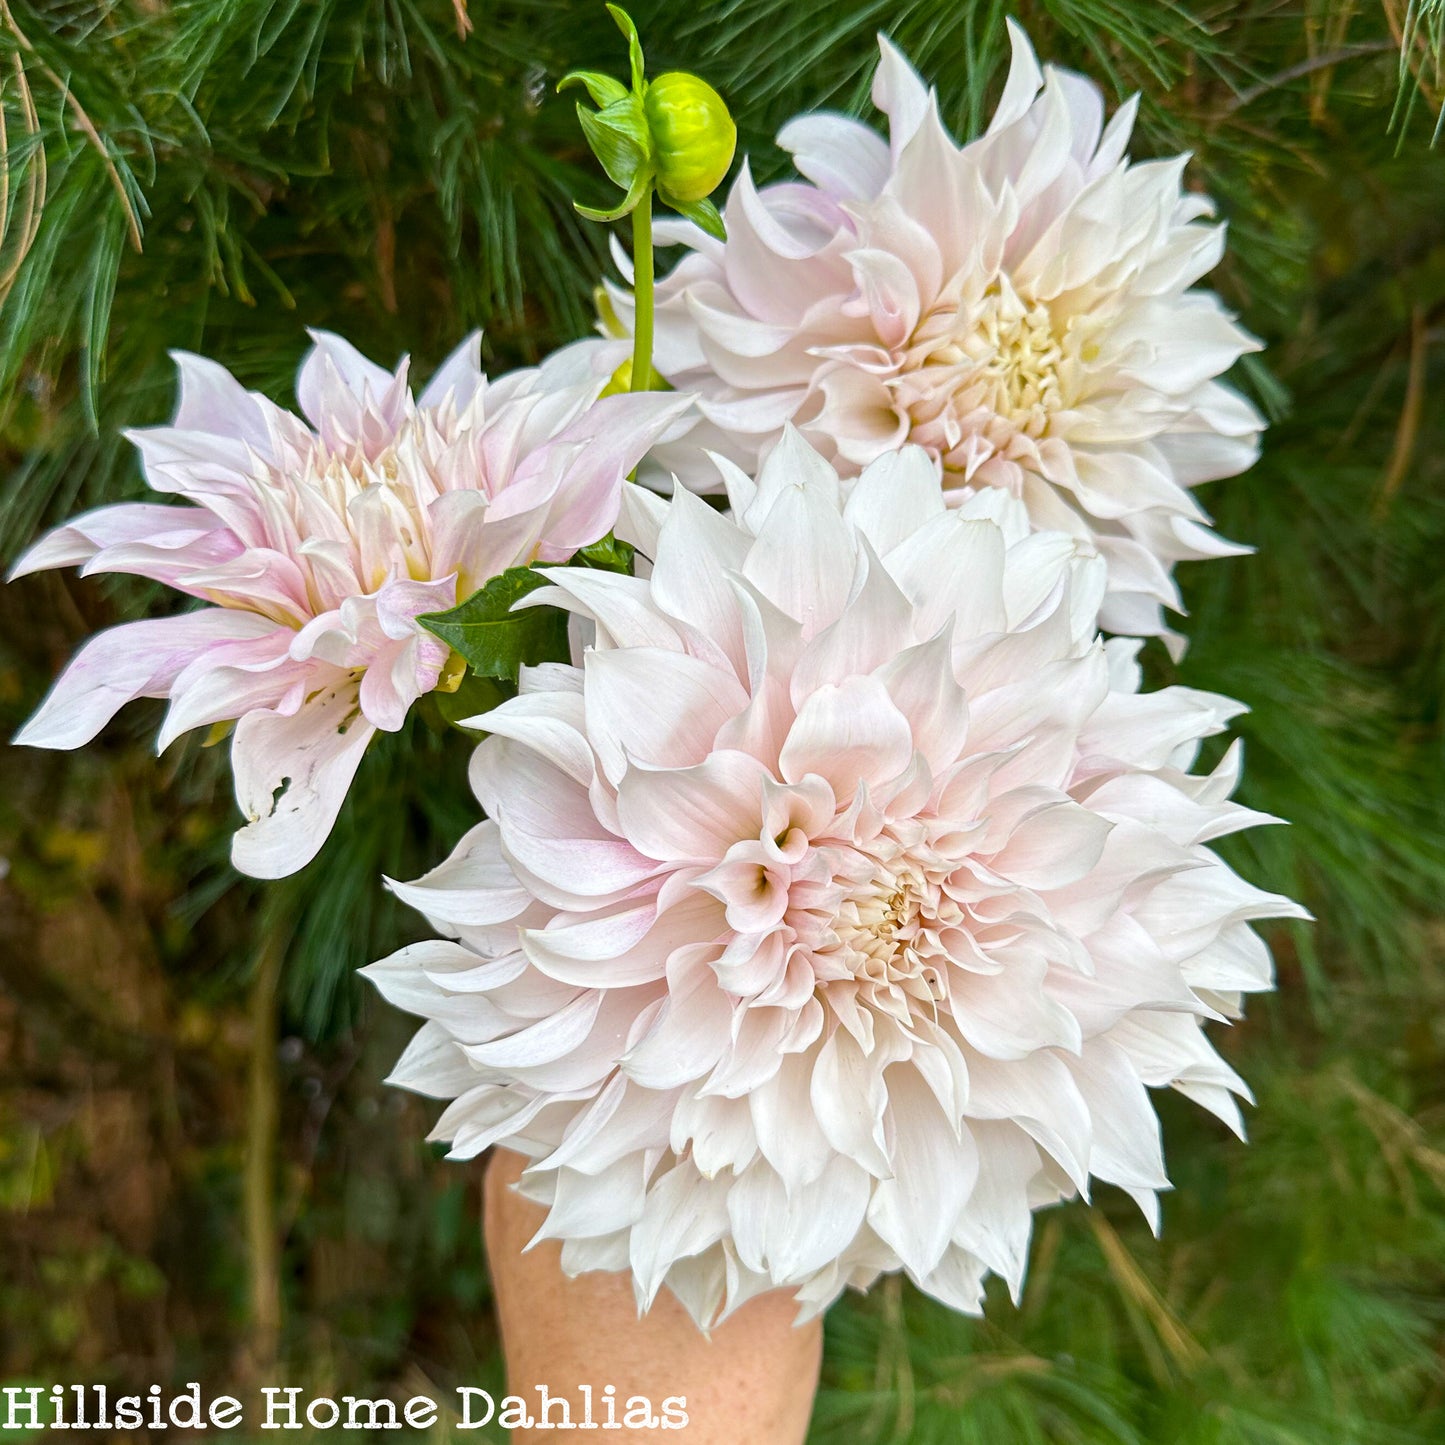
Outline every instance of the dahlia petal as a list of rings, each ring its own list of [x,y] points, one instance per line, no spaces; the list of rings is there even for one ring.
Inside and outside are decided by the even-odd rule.
[[[475,1086],[477,1075],[456,1042],[443,1025],[430,1020],[415,1034],[386,1080],[388,1084],[433,1098],[452,1099]]]
[[[784,780],[795,784],[811,773],[825,779],[841,797],[847,797],[861,784],[876,786],[897,777],[907,766],[913,753],[913,739],[907,720],[891,700],[883,683],[874,677],[851,677],[841,686],[827,685],[812,693],[802,705],[778,760]]]
[[[695,658],[650,647],[640,647],[614,652],[589,652],[585,659],[587,727],[605,776],[615,781],[621,778],[631,756],[652,767],[686,767],[705,758],[721,725],[748,701],[737,679]],[[640,715],[632,703],[640,687],[650,697],[649,710]]]
[[[706,1181],[689,1162],[678,1162],[650,1188],[643,1214],[630,1236],[630,1259],[641,1309],[651,1306],[666,1274],[677,1260],[697,1255],[722,1238],[728,1227],[727,1200],[728,1185],[722,1180]]]
[[[880,63],[873,82],[872,99],[875,106],[889,116],[891,141],[895,163],[898,150],[909,141],[921,122],[929,104],[928,90],[919,76],[905,57],[888,39],[879,34]]]
[[[927,1276],[938,1266],[977,1177],[978,1161],[971,1134],[957,1136],[933,1097],[914,1077],[905,1073],[889,1085],[890,1117],[892,1125],[891,1176],[875,1182],[866,1215],[873,1232],[897,1253],[905,1268],[917,1277]]]
[[[479,391],[484,390],[486,384],[481,365],[481,331],[474,331],[467,336],[442,363],[418,398],[418,405],[423,408],[439,408],[450,398],[452,406],[459,412],[467,408]]]
[[[728,1195],[729,1222],[739,1257],[746,1266],[782,1284],[798,1281],[835,1260],[855,1237],[869,1207],[870,1176],[846,1158],[835,1155],[818,1179],[789,1191],[783,1178],[765,1164],[743,1171]]]
[[[19,745],[65,749],[76,748],[91,740],[125,703],[141,697],[166,697],[180,672],[209,649],[231,641],[251,639],[273,632],[276,624],[256,614],[207,608],[171,617],[127,623],[105,631],[84,644],[35,713],[11,740]]]
[[[990,867],[1024,887],[1045,890],[1073,883],[1090,871],[1101,857],[1112,823],[1080,805],[1067,802],[1048,805],[1031,812],[1015,826],[1003,848],[989,859]]]
[[[126,544],[152,542],[175,535],[187,539],[211,533],[221,524],[199,507],[181,507],[162,504],[128,503],[95,509],[50,532],[24,552],[7,573],[8,581],[46,569],[84,564],[102,550]]]
[[[935,521],[946,509],[939,486],[938,468],[921,447],[911,446],[878,457],[863,470],[848,497],[843,516],[863,535],[880,556],[885,555],[917,531]]]
[[[825,1041],[814,1062],[810,1083],[810,1100],[815,1117],[826,1139],[840,1153],[854,1160],[877,1179],[888,1178],[893,1168],[885,1143],[883,1120],[887,1097],[883,1082],[847,1031],[839,1028]]]
[[[733,839],[757,834],[762,818],[766,769],[756,758],[737,751],[715,751],[695,766],[662,770],[630,768],[618,785],[618,814],[628,841],[644,855],[671,862],[705,861],[726,851]]]
[[[848,117],[823,112],[794,118],[777,135],[778,146],[792,154],[798,171],[837,200],[870,200],[877,196],[887,177],[889,166],[888,144],[864,124]]]
[[[374,728],[358,714],[355,692],[342,685],[326,687],[308,699],[293,716],[254,711],[239,721],[233,738],[232,761],[237,801],[249,821],[233,838],[232,863],[241,871],[260,878],[284,877],[314,858],[330,832]]]

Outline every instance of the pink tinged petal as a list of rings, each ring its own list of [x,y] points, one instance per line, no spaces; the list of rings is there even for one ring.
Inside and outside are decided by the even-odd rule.
[[[770,775],[760,762],[743,752],[718,750],[693,767],[655,771],[631,767],[618,785],[618,815],[626,838],[642,853],[666,862],[710,862],[722,856],[734,842],[746,838],[756,839],[762,821],[764,786]]]
[[[780,924],[789,906],[789,870],[770,859],[760,841],[754,838],[734,844],[720,864],[695,879],[696,886],[707,891],[725,905],[728,926],[747,939],[767,932]],[[730,966],[737,960],[731,953],[722,962]]]
[[[1247,710],[1247,705],[1222,696],[1173,685],[1145,695],[1110,693],[1093,711],[1080,733],[1079,748],[1084,757],[1127,759],[1133,770],[1169,767],[1177,750],[1222,731],[1231,719]]]
[[[656,441],[692,404],[691,396],[665,393],[640,393],[604,398],[594,404],[547,446],[559,454],[551,466],[561,472],[546,502],[545,547],[549,560],[562,560],[605,535],[617,520],[624,480]],[[504,518],[516,509],[511,488],[500,493],[493,504],[493,515]]]
[[[966,1114],[969,1119],[1011,1120],[1025,1130],[1061,1167],[1078,1190],[1087,1197],[1092,1128],[1088,1106],[1061,1057],[1041,1051],[1023,1059],[998,1062],[977,1054],[968,1058],[971,1086]]]
[[[868,1223],[881,1240],[896,1252],[906,1268],[916,1277],[926,1276],[936,1268],[949,1244],[954,1228],[978,1176],[978,1159],[972,1133],[957,1134],[917,1075],[903,1067],[892,1072],[889,1087],[889,1121],[892,1140],[892,1175],[875,1183],[867,1212]]]
[[[996,1060],[1024,1059],[1038,1050],[1057,1048],[1077,1053],[1083,1042],[1079,1023],[1069,1009],[1050,994],[1045,983],[1051,973],[1046,961],[1024,955],[1010,958],[1003,973],[989,975],[977,973],[955,974],[951,992],[954,1008],[954,1024],[965,1041],[984,1056]]]
[[[464,410],[476,394],[487,386],[481,365],[481,331],[473,331],[461,342],[436,371],[418,400],[419,406],[427,408],[440,407],[449,396],[457,413]]]
[[[884,1117],[889,1101],[880,1070],[868,1060],[850,1034],[837,1028],[818,1052],[810,1079],[810,1101],[819,1126],[833,1149],[854,1160],[877,1179],[888,1178],[893,1170],[886,1145]]]
[[[590,1035],[603,999],[601,991],[585,991],[556,1011],[503,1038],[488,1043],[466,1046],[467,1057],[475,1064],[503,1071],[516,1071],[559,1060],[573,1053]]]
[[[174,545],[190,542],[220,528],[220,522],[201,508],[142,503],[130,503],[100,508],[80,516],[44,535],[15,562],[8,575],[9,580],[51,568],[82,565],[104,549],[139,543],[157,543],[175,538]]]
[[[174,680],[171,690],[171,702],[156,740],[157,752],[164,751],[177,736],[197,727],[237,719],[260,707],[289,714],[295,711],[319,679],[313,663],[291,661],[288,648],[295,634],[282,626],[258,638],[217,645],[196,657]]]
[[[479,965],[478,956],[458,944],[435,940],[409,946],[368,967],[367,976],[391,1005],[442,1024],[458,1045],[487,1041],[518,1026],[518,1021],[477,991],[456,996],[449,987],[457,979],[469,979],[481,968],[496,968],[495,964]],[[473,1085],[488,1076],[474,1071]]]
[[[874,131],[855,119],[828,113],[812,113],[790,120],[777,135],[778,146],[792,153],[797,170],[825,192],[839,200],[872,200],[882,189],[890,169],[888,145]]]
[[[746,159],[724,207],[728,238],[722,262],[727,285],[748,312],[765,322],[776,324],[795,323],[810,305],[850,288],[845,264],[829,264],[816,239],[800,239],[771,208],[775,199],[758,195]]]
[[[1044,81],[1026,32],[1010,17],[1006,22],[1011,46],[1011,64],[1004,91],[986,134],[991,136],[1023,119]]]
[[[759,933],[739,933],[729,938],[723,951],[712,965],[722,987],[734,997],[755,1001],[760,995],[772,989],[785,974],[789,964],[787,943],[780,931],[766,931]],[[765,930],[774,930],[786,907],[786,889],[779,888],[779,901],[762,914],[763,920],[760,926]],[[747,910],[739,910],[744,920],[748,918]],[[697,884],[708,887],[705,876]],[[731,928],[732,920],[724,918]]]
[[[231,748],[237,801],[249,821],[233,838],[232,861],[239,871],[261,878],[284,877],[309,863],[328,837],[374,729],[358,712],[355,690],[344,685],[327,687],[307,700],[293,717],[254,711],[238,722]]]
[[[212,607],[172,617],[134,622],[110,629],[89,640],[65,669],[37,711],[11,740],[18,745],[68,749],[88,743],[125,703],[141,697],[165,697],[184,668],[211,649],[232,641],[252,639],[275,631],[275,623],[257,615]]]
[[[594,812],[585,788],[529,749],[508,739],[491,737],[479,745],[472,762],[472,783],[487,812],[497,820],[506,855],[538,897],[559,908],[588,906],[617,899],[657,873],[659,866],[607,831]]]
[[[914,609],[864,541],[861,582],[839,618],[814,636],[797,660],[789,684],[792,703],[799,709],[809,695],[825,685],[843,685],[849,678],[883,665],[914,639]]]
[[[871,95],[875,106],[890,117],[890,142],[894,163],[921,123],[929,105],[929,91],[908,60],[886,37],[879,35],[880,63],[873,82]]]
[[[539,971],[560,982],[597,989],[628,987],[661,979],[665,975],[666,954],[640,949],[657,918],[655,902],[650,900],[638,906],[568,923],[556,918],[546,929],[519,929],[519,942],[528,959]]]
[[[210,433],[217,437],[241,443],[261,457],[269,460],[273,454],[270,417],[279,410],[257,394],[246,391],[226,369],[212,360],[182,351],[171,351],[171,356],[179,371],[179,403],[171,429],[177,432]]]
[[[836,470],[794,427],[786,426],[758,469],[754,493],[739,521],[754,536],[759,535],[778,503],[796,492],[817,493],[826,509],[836,510],[841,497],[841,487]]]
[[[911,337],[918,324],[922,304],[916,279],[903,260],[888,251],[864,247],[849,252],[847,257],[857,279],[860,296],[879,341],[888,348],[900,347]]]
[[[936,522],[947,509],[941,490],[939,464],[921,447],[911,446],[879,457],[866,467],[853,486],[844,509],[845,520],[862,533],[880,556],[886,555],[913,533]]]
[[[793,323],[768,323],[736,310],[725,288],[704,283],[681,293],[688,312],[705,340],[704,349],[720,362],[726,358],[727,372],[738,372],[737,359],[766,363],[759,371],[758,381],[804,383],[811,370],[805,355],[793,348],[791,365],[783,361],[791,344],[796,342],[799,328]],[[725,373],[722,378],[746,386],[746,373],[731,375]]]
[[[1123,1050],[1105,1040],[1092,1041],[1080,1057],[1065,1059],[1089,1106],[1093,1124],[1090,1171],[1096,1178],[1126,1190],[1135,1199],[1156,1235],[1159,1227],[1159,1209],[1156,1191],[1170,1188],[1164,1165],[1160,1124],[1145,1088]]]
[[[1020,1299],[1027,1262],[1032,1220],[1030,1186],[1044,1167],[1037,1147],[1024,1132],[1012,1123],[975,1121],[969,1126],[976,1143],[980,1171],[967,1207],[955,1230],[954,1239],[1007,1281],[1014,1303]]]
[[[662,648],[678,652],[684,651],[683,641],[672,621],[661,612],[647,580],[580,567],[550,569],[556,580],[552,586],[540,587],[523,597],[513,610],[517,611],[536,606],[559,607],[595,621],[598,627],[597,646],[605,650],[641,646]]]
[[[749,540],[736,523],[723,518],[717,511],[682,488],[675,493],[652,555],[651,595],[655,605],[671,616],[699,630],[722,648],[741,677],[746,674],[742,620],[736,593],[726,573],[743,569]]]
[[[984,1262],[967,1250],[956,1246],[949,1246],[938,1263],[926,1276],[910,1276],[919,1289],[964,1314],[979,1315],[983,1314],[984,1283],[988,1270]]]
[[[989,867],[1020,886],[1043,891],[1072,884],[1088,874],[1098,862],[1114,823],[1077,804],[1066,802],[1043,806],[1024,817],[1014,828],[1003,847],[989,857]]]
[[[585,735],[584,705],[580,691],[524,691],[493,709],[465,722],[493,735],[512,739],[530,749],[583,787],[590,787],[595,777],[595,757]]]
[[[945,630],[929,641],[904,650],[874,673],[897,709],[907,719],[915,749],[922,754],[935,776],[958,760],[968,735],[969,721],[967,694],[954,678],[951,662],[952,641],[950,632]]]
[[[587,731],[605,775],[615,782],[623,776],[630,756],[651,767],[682,768],[701,761],[711,750],[722,724],[745,708],[749,698],[735,677],[688,655],[648,646],[611,652],[588,651],[584,660]]]
[[[353,425],[360,413],[358,404],[366,402],[379,407],[394,389],[397,377],[363,356],[352,344],[334,333],[311,330],[313,346],[300,367],[296,386],[298,402],[305,417],[332,442],[360,441],[359,425],[352,435],[335,431],[338,416]],[[352,405],[342,405],[344,397]]]
[[[565,1168],[593,1176],[602,1174],[619,1159],[644,1150],[656,1156],[666,1147],[675,1095],[636,1086],[620,1072],[613,1075],[592,1100],[570,1122],[558,1147],[531,1167],[539,1171]]]
[[[654,492],[636,483],[628,483],[623,486],[618,521],[615,528],[616,535],[650,558],[654,556],[662,527],[671,513],[670,505]]]
[[[948,519],[936,525],[916,531],[885,558],[890,572],[918,610],[915,625],[920,636],[932,636],[952,618],[958,640],[1004,630],[1007,624],[1004,588],[1006,556],[1003,532],[991,522]]]
[[[811,695],[799,712],[780,756],[780,769],[785,782],[797,783],[810,773],[826,779],[840,799],[852,799],[861,783],[873,787],[897,777],[908,766],[914,749],[908,721],[891,700],[883,683],[874,677],[854,677],[838,687],[826,686]]]
[[[659,1090],[676,1088],[702,1078],[719,1060],[732,1041],[733,1001],[720,989],[709,965],[700,957],[678,954],[668,963],[669,992],[661,1010],[648,1032],[628,1049],[620,1064],[623,1074],[646,1089]],[[692,954],[711,953],[713,949],[696,949]]]

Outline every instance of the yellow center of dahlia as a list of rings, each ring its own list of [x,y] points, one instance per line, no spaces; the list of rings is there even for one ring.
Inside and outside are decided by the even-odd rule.
[[[864,988],[874,1006],[906,1019],[910,999],[930,1005],[942,996],[942,984],[927,933],[936,922],[937,889],[917,862],[904,853],[887,860],[872,858],[873,874],[852,886],[842,900],[832,924],[833,946],[822,951],[843,977]]]
[[[993,286],[977,304],[939,308],[925,318],[915,334],[910,359],[914,367],[961,368],[955,400],[968,410],[982,407],[1029,436],[1038,437],[1046,431],[1051,414],[1067,404],[1063,379],[1070,351],[1067,327],[1061,333],[1046,305],[1022,299],[1005,280]]]

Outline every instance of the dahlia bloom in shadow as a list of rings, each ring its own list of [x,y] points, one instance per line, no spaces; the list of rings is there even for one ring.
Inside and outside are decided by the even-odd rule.
[[[560,352],[543,366],[488,381],[480,369],[480,338],[471,337],[413,398],[405,359],[394,373],[375,366],[339,337],[318,333],[298,376],[299,417],[244,389],[221,365],[179,352],[180,402],[172,424],[132,432],[151,488],[184,504],[127,503],[94,510],[47,535],[18,561],[11,576],[78,564],[85,575],[117,571],[161,582],[207,605],[177,615],[120,625],[84,645],[15,742],[70,749],[88,742],[124,703],[141,696],[170,698],[158,748],[193,728],[235,722],[231,755],[238,801],[248,820],[232,845],[236,867],[261,878],[289,874],[311,860],[329,833],[367,744],[377,729],[397,731],[417,698],[460,677],[446,646],[416,623],[419,614],[448,609],[506,568],[536,561],[563,561],[612,529],[624,477],[685,403],[662,395],[604,398],[581,353]]]
[[[834,467],[788,431],[755,481],[723,462],[732,519],[681,489],[670,503],[629,487],[621,529],[653,564],[645,579],[568,569],[526,603],[557,602],[588,618],[596,639],[576,662],[526,671],[520,694],[484,717],[471,780],[488,816],[431,875],[393,887],[444,936],[406,948],[366,970],[389,1000],[426,1019],[391,1082],[450,1102],[434,1131],[463,1160],[499,1143],[530,1158],[522,1190],[550,1209],[542,1235],[561,1239],[566,1270],[630,1270],[641,1308],[666,1284],[704,1327],[768,1288],[793,1289],[805,1316],[893,1269],[960,1310],[977,1311],[990,1270],[1020,1289],[1034,1209],[1106,1180],[1130,1192],[1154,1223],[1166,1179],[1149,1088],[1173,1086],[1238,1128],[1242,1081],[1213,1051],[1202,1024],[1238,1015],[1243,994],[1271,987],[1271,959],[1249,921],[1301,912],[1239,879],[1206,845],[1264,818],[1229,802],[1239,751],[1202,776],[1189,771],[1200,740],[1220,731],[1240,705],[1183,687],[1141,694],[1133,641],[1100,642],[1094,624],[1104,566],[1064,533],[1031,531],[1021,503],[993,488],[947,510],[935,461],[917,447],[871,462],[847,496]]]
[[[1103,94],[1086,78],[1038,64],[1023,32],[1009,22],[1014,55],[1006,87],[986,134],[960,147],[941,124],[936,98],[886,39],[872,97],[889,119],[889,139],[840,114],[804,114],[778,135],[806,180],[756,189],[746,166],[727,199],[725,244],[684,223],[665,223],[658,232],[693,249],[658,286],[656,368],[672,384],[699,396],[698,442],[753,470],[790,421],[847,476],[905,442],[919,443],[942,463],[944,485],[957,496],[991,485],[1023,499],[1033,525],[1089,539],[1110,568],[1101,625],[1120,634],[1166,636],[1161,607],[1179,607],[1172,564],[1242,551],[1215,535],[1190,489],[1252,465],[1262,420],[1250,403],[1216,379],[1256,345],[1209,292],[1189,289],[1221,259],[1225,238],[1207,197],[1180,189],[1186,157],[1132,164],[1125,153],[1137,105],[1131,99],[1105,127]],[[680,475],[692,486],[712,479],[701,453]],[[631,327],[631,295],[612,293],[620,324]]]

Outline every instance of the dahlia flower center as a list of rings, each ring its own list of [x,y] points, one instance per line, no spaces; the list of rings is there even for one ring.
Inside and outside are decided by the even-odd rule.
[[[890,857],[859,851],[834,877],[842,893],[823,944],[814,951],[815,970],[821,985],[846,982],[862,986],[875,1006],[905,1017],[910,999],[930,1005],[942,997],[942,980],[934,958],[933,938],[942,901],[940,891],[919,860],[902,851]]]
[[[426,484],[423,447],[428,437],[415,419],[384,445],[373,451],[359,443],[346,449],[331,448],[319,441],[298,463],[270,468],[254,484],[271,532],[266,543],[295,558],[307,583],[308,601],[314,615],[337,605],[337,596],[372,593],[399,576],[421,581],[432,580],[432,537],[426,507],[436,494],[420,495],[418,483]],[[402,454],[408,444],[421,464],[407,464]]]
[[[977,302],[939,307],[924,318],[914,335],[908,358],[909,369],[945,368],[956,374],[948,388],[954,410],[970,413],[981,408],[1008,424],[1011,429],[1037,439],[1047,430],[1051,414],[1067,405],[1063,380],[1070,351],[1068,332],[1060,333],[1046,304],[1024,301],[1003,278]]]

